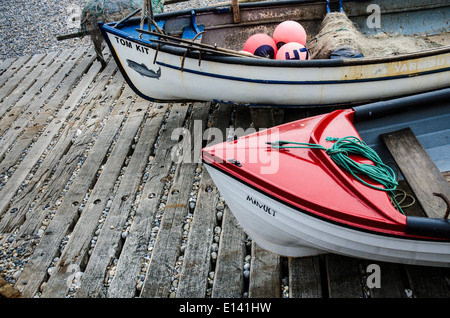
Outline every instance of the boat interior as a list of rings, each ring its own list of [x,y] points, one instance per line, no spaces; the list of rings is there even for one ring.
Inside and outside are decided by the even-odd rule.
[[[415,193],[411,198],[417,198],[421,208],[417,209],[418,204],[408,215],[419,216],[425,216],[438,219],[448,219],[450,212],[450,141],[450,88],[405,98],[391,102],[381,102],[355,107],[354,125],[363,140],[381,157],[382,161],[395,169],[399,182],[399,188],[405,193]]]
[[[400,1],[363,1],[359,0],[347,1],[282,0],[277,1],[255,2],[247,2],[234,6],[229,2],[213,6],[181,11],[164,13],[155,15],[150,31],[156,33],[162,31],[166,36],[187,40],[191,40],[216,47],[237,51],[241,51],[247,38],[256,33],[263,33],[271,35],[278,24],[287,20],[293,20],[302,24],[307,34],[307,48],[312,49],[324,34],[320,34],[320,30],[325,30],[323,24],[326,14],[343,12],[344,19],[352,22],[362,37],[374,38],[377,42],[390,39],[389,46],[395,41],[399,42],[399,46],[385,54],[397,55],[419,50],[430,49],[450,45],[450,36],[448,30],[448,24],[450,8],[448,1],[441,0],[430,3],[424,3],[418,0]],[[139,32],[141,17],[135,17],[116,23],[109,24],[120,30],[126,31],[128,35],[145,40],[157,40],[156,36]],[[416,48],[410,48],[401,41],[406,37],[413,37],[421,41]],[[332,36],[340,35],[345,28],[327,30],[325,33],[337,33]],[[149,30],[147,20],[141,29]],[[382,15],[377,16],[379,9]],[[322,38],[329,42],[327,37]]]

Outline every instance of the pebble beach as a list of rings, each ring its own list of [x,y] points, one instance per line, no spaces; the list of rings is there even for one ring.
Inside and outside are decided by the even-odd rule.
[[[73,23],[69,23],[71,9],[80,8],[88,1],[84,0],[61,0],[57,1],[53,0],[33,0],[29,1],[11,0],[4,0],[0,2],[0,32],[2,39],[0,43],[0,57],[2,59],[30,54],[38,54],[62,49],[75,47],[79,45],[89,45],[88,38],[57,41],[56,36],[64,34],[76,32],[77,29]]]
[[[31,0],[27,1],[17,0],[2,0],[0,3],[0,32],[1,36],[0,47],[0,59],[4,59],[29,54],[37,54],[69,48],[73,48],[83,45],[90,45],[90,39],[87,37],[58,41],[55,36],[77,32],[79,27],[79,22],[78,17],[87,0]],[[192,0],[173,4],[164,7],[165,12],[174,11],[187,8],[206,6],[217,3],[223,3],[223,0]]]

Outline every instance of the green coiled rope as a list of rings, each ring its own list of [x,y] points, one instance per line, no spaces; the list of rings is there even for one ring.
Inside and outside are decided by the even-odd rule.
[[[394,172],[390,167],[383,163],[377,153],[364,142],[358,138],[353,136],[349,136],[341,138],[327,137],[326,141],[335,141],[331,148],[327,148],[319,144],[284,141],[279,141],[271,142],[272,147],[280,149],[289,148],[300,148],[317,149],[325,151],[336,164],[351,173],[351,175],[366,186],[382,191],[389,192],[391,198],[401,213],[403,212],[397,203],[393,191],[397,189],[398,183]],[[360,163],[355,161],[349,157],[350,154],[362,156],[372,161],[373,164]],[[383,186],[376,186],[365,181],[357,175],[364,175]]]

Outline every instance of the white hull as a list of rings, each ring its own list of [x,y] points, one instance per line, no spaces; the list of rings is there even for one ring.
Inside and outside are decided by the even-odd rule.
[[[346,62],[339,66],[306,66],[297,62],[313,63],[316,61],[292,61],[292,67],[274,63],[253,65],[243,62],[252,58],[228,58],[230,62],[225,63],[204,59],[200,60],[188,56],[183,60],[182,56],[160,49],[155,60],[156,50],[146,41],[140,41],[127,36],[119,30],[111,31],[107,28],[105,36],[128,83],[143,97],[151,100],[168,101],[194,100],[199,101],[211,101],[251,105],[308,106],[351,104],[415,94],[450,86],[450,53],[446,52],[401,60],[387,59],[382,61],[375,59],[370,63],[355,65]],[[130,66],[128,60],[143,65],[152,72],[159,74],[154,77],[143,75]]]
[[[206,164],[207,169],[225,200],[238,221],[252,239],[263,248],[284,256],[299,257],[329,252],[348,256],[374,260],[398,263],[445,267],[450,267],[450,243],[401,238],[370,233],[351,228],[338,225],[309,215],[284,204],[254,189],[211,166]]]

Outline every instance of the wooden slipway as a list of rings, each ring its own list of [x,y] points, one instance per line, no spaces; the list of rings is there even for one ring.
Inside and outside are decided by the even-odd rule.
[[[329,254],[305,258],[283,258],[262,249],[249,239],[234,218],[199,160],[201,148],[210,142],[219,142],[235,133],[239,135],[253,131],[250,110],[229,105],[211,103],[161,104],[145,101],[132,93],[112,60],[102,71],[92,48],[81,48],[0,61],[0,182],[0,275],[25,297],[189,297],[194,298],[245,297],[280,298],[287,293],[291,298],[366,297],[449,297],[450,272],[446,269],[380,263],[381,289],[367,282],[371,273],[367,267],[374,262]],[[313,114],[306,109],[284,114],[287,121]],[[270,112],[275,117],[283,117],[275,111]]]

